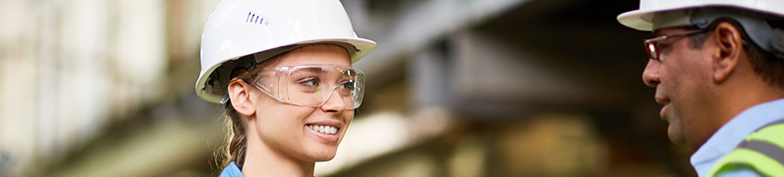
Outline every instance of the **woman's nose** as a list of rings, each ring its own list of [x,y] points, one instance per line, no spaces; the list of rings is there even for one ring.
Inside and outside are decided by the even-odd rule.
[[[335,94],[337,88],[333,88],[329,94],[325,101],[320,108],[321,109],[326,112],[341,112],[346,109],[346,104],[343,97],[339,94]]]

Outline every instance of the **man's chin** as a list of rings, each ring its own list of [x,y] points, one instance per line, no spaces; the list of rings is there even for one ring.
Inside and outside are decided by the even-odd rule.
[[[668,136],[672,143],[679,145],[686,145],[685,140],[682,133],[678,130],[674,129],[673,126],[670,125],[668,128]]]

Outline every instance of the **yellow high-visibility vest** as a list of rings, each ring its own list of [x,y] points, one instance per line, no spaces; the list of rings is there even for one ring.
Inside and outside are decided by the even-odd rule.
[[[730,172],[735,170],[744,169],[752,170],[763,176],[780,176],[784,177],[784,120],[779,120],[762,127],[753,133],[745,137],[744,141],[739,144],[737,148],[727,155],[721,158],[712,168],[708,174],[709,177],[714,177],[726,172]]]

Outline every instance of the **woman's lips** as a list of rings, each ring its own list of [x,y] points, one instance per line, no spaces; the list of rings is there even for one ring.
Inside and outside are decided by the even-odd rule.
[[[313,135],[325,141],[330,142],[337,142],[339,138],[340,130],[340,129],[330,126],[309,125],[305,125],[305,129]],[[334,128],[334,130],[330,130],[333,129]]]

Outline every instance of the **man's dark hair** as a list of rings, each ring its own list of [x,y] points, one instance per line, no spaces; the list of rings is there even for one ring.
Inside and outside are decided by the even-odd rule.
[[[772,86],[784,89],[784,58],[780,58],[771,53],[764,50],[750,39],[740,23],[733,19],[729,18],[721,18],[716,20],[710,25],[707,28],[708,31],[703,33],[692,35],[690,38],[690,47],[694,49],[702,48],[706,40],[717,26],[722,22],[726,22],[731,24],[738,29],[742,36],[743,42],[743,46],[748,55],[750,62],[754,68],[754,72],[761,76],[766,82]],[[777,28],[784,29],[784,21],[780,20],[769,20],[768,23],[772,26]]]

